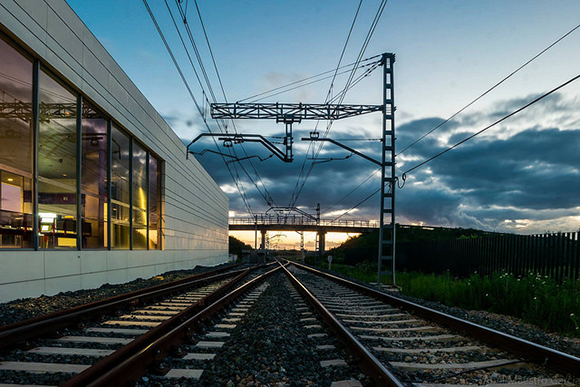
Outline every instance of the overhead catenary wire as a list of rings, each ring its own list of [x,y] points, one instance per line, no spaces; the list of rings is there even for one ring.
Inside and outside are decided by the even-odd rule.
[[[321,212],[328,212],[333,208],[340,203],[349,196],[355,192],[360,188],[369,180],[373,177],[379,172],[381,171],[381,168],[378,168],[372,173],[356,187],[349,192],[337,201],[329,206],[328,208]]]
[[[314,144],[310,142],[298,177],[289,202],[289,207],[294,207],[310,174],[313,169],[316,162],[316,158],[322,149],[322,144],[319,148],[319,150],[311,164],[308,172],[301,185],[300,184],[300,180],[303,175],[307,161],[307,156],[311,149],[313,148]],[[335,81],[339,70],[351,36],[362,5],[362,0],[360,1],[352,21],[347,37],[343,46],[339,60],[333,75],[325,101],[326,104],[330,100]],[[351,72],[360,64],[356,61]],[[317,121],[315,129],[316,130],[320,121]]]
[[[195,68],[191,56],[180,31],[167,1],[165,3],[178,35],[197,79],[204,97],[204,102],[206,102],[209,107],[210,102],[208,98],[203,84]],[[193,40],[193,36],[186,22],[186,16],[182,9],[180,8],[180,14],[188,31],[188,36],[196,54],[200,67],[203,68],[204,78],[210,89],[210,93],[214,102],[216,101],[215,96],[208,77],[203,64],[196,45]],[[243,186],[237,165],[233,165],[234,172],[232,173],[230,169],[229,163],[227,163],[222,154],[222,158],[231,175],[234,182],[242,197],[247,198],[247,195]],[[266,193],[264,194],[248,172],[241,166],[250,181],[257,189],[260,194],[267,202],[273,200],[266,198],[271,196],[264,184],[261,182]],[[220,128],[222,132],[227,132],[227,125],[223,122],[217,121],[218,128]],[[234,159],[238,158],[234,149],[230,149],[229,152]],[[225,99],[227,97],[220,79],[220,85]],[[200,112],[204,121],[207,125],[205,112]],[[214,60],[215,71],[219,73],[215,59]],[[219,149],[217,142],[214,137],[213,139],[215,146]],[[254,168],[257,178],[261,181],[258,173]],[[249,211],[249,214],[252,215],[252,213],[249,206],[246,206]],[[207,44],[209,45],[209,40],[206,33]],[[220,122],[225,127],[221,128]],[[211,129],[208,126],[208,128],[211,133]],[[178,2],[178,8],[180,5]]]
[[[365,203],[365,202],[369,200],[381,191],[381,188],[380,188],[376,190],[364,199],[349,209],[339,216],[333,219],[332,221],[335,221],[341,218],[360,206],[361,205]]]
[[[342,104],[346,96],[346,92],[351,88],[354,77],[356,73],[356,69],[364,56],[369,43],[374,33],[386,6],[388,0],[382,0],[380,4],[364,41],[359,51],[359,53],[355,62],[356,64],[351,72],[343,90],[340,94],[338,104]],[[293,197],[291,200],[291,206],[294,206],[298,199],[306,182],[311,174],[314,166],[314,163],[316,159],[322,151],[325,142],[321,142],[314,157],[314,161],[312,161],[308,172],[304,178],[304,182],[300,186],[300,176],[296,184],[295,190],[293,193]],[[324,137],[327,137],[334,121],[330,120],[327,125],[324,135]],[[318,122],[316,123],[316,130],[318,126]],[[301,189],[296,189],[299,185]]]
[[[397,156],[403,153],[407,150],[444,125],[453,119],[486,95],[506,81],[554,46],[578,29],[580,28],[580,24],[577,25],[565,34],[545,48],[537,54],[502,79],[476,98],[463,107],[455,113],[424,134],[405,148],[398,152]]]
[[[186,10],[184,11],[179,0],[175,0],[180,13],[182,20],[187,31],[190,42],[196,54],[199,65],[203,72],[206,82],[211,94],[213,102],[217,102],[212,86],[204,66],[192,33],[187,20]],[[206,42],[222,94],[226,102],[228,102],[227,96],[209,39],[197,1],[195,3],[197,14],[201,24]],[[252,183],[260,194],[269,205],[274,201],[267,189],[259,174],[251,160],[244,146],[240,144],[245,155],[244,159],[248,161],[265,192],[264,195],[259,186],[241,164],[240,165]],[[166,1],[167,8],[173,21],[178,34],[182,42],[193,69],[195,72],[195,67],[192,62],[187,48],[184,43],[172,13]],[[228,133],[226,120],[216,121],[224,126],[223,131]],[[235,159],[239,159],[234,149],[231,147],[230,152]],[[203,92],[205,90],[196,72],[196,75]],[[205,91],[204,94],[209,107],[210,102]],[[232,126],[237,134],[237,129],[232,119]],[[219,148],[217,144],[214,139],[215,146]],[[234,167],[237,174],[237,167]]]
[[[452,150],[482,133],[511,117],[517,114],[566,86],[580,78],[580,75],[578,75],[563,83],[558,86],[534,99],[523,106],[497,120],[484,128],[442,151],[407,170],[402,175],[402,180],[404,181],[408,173],[413,171]]]
[[[302,166],[292,197],[294,200],[291,204],[291,206],[294,206],[304,187],[308,179],[312,172],[317,159],[323,147],[318,147],[318,152],[314,155],[313,153],[312,161],[308,170],[300,185],[300,179],[304,174],[307,158],[305,160]],[[370,68],[362,75],[359,78],[355,83],[351,84],[351,88],[355,84],[359,82],[377,68],[379,64],[378,61],[375,65]],[[308,148],[307,154],[309,153],[313,146],[311,142]],[[343,92],[334,97],[336,98],[341,96]],[[329,103],[334,102],[334,100],[330,100]],[[326,136],[328,133],[327,129]],[[316,126],[315,130],[318,128]]]
[[[548,46],[522,65],[494,85],[475,99],[447,119],[442,122],[408,146],[398,153],[397,155],[402,153],[445,124],[454,118],[476,102],[529,64],[575,31],[580,28],[579,24]],[[532,101],[521,108],[513,112],[485,128],[452,146],[404,172],[401,177],[403,186],[408,173],[421,167],[429,162],[468,141],[474,137],[516,114],[551,94],[559,89],[576,80],[578,77],[574,78]],[[378,193],[380,190],[379,188],[366,198],[334,220],[336,220],[345,215],[365,202]]]
[[[204,117],[203,110],[202,109],[194,95],[190,86],[182,71],[180,66],[176,59],[174,54],[165,37],[147,1],[148,0],[142,0],[145,6],[151,19],[153,22],[159,35],[163,42],[165,47],[171,58],[184,84],[200,115],[200,116]],[[235,178],[231,170],[226,164],[227,169],[239,192],[248,212],[252,214],[253,212],[247,198],[247,196],[243,187]],[[209,132],[211,132],[211,128],[205,118],[203,120]],[[225,164],[225,158],[222,156],[223,160]]]
[[[341,65],[353,31],[363,2],[363,0],[360,0],[348,34],[344,45],[335,71],[325,100],[328,101],[331,97],[332,92],[334,88],[334,81],[336,80],[337,74]]]
[[[306,78],[294,81],[253,95],[239,100],[236,102],[243,102],[248,101],[255,102],[286,92],[284,89],[290,89],[286,91],[293,90],[297,88],[306,86],[333,77],[330,73],[334,73],[337,69],[331,69]],[[360,67],[364,67],[376,62],[376,59],[380,57],[380,55],[376,55],[362,60],[363,64],[359,64]],[[344,70],[357,64],[353,62],[342,66],[338,70]],[[339,75],[352,71],[350,70],[345,70],[344,72],[340,72]],[[320,77],[324,78],[318,79]]]

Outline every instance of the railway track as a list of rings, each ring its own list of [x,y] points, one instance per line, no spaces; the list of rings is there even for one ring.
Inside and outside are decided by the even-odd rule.
[[[569,386],[578,380],[579,359],[413,304],[363,286],[298,265],[275,265],[254,270],[240,270],[189,280],[184,290],[171,283],[166,289],[156,288],[157,295],[150,294],[151,289],[114,298],[114,306],[106,307],[104,302],[78,308],[52,316],[60,333],[44,331],[51,323],[47,317],[32,321],[42,338],[34,336],[25,322],[0,328],[2,355],[0,362],[0,383],[75,386],[123,386],[129,382],[139,387],[160,386],[314,385],[321,386],[416,386],[437,387],[457,385],[520,386]],[[66,323],[62,322],[68,314],[77,316]],[[10,336],[21,333],[19,340]]]
[[[179,353],[179,345],[190,338],[197,327],[227,305],[251,290],[268,275],[262,272],[272,271],[271,267],[247,269],[225,272],[221,270],[115,297],[109,299],[9,325],[0,327],[0,347],[2,354],[0,365],[0,383],[73,386],[104,385],[122,385],[126,382],[135,380],[150,371],[160,373],[167,372],[159,365],[166,355]]]
[[[577,385],[580,372],[580,359],[521,339],[477,325],[340,278],[300,265],[292,265],[288,270],[288,275],[325,321],[338,335],[360,361],[359,365],[374,381],[375,385],[394,386],[412,385],[421,386],[481,385],[496,386],[565,386]]]

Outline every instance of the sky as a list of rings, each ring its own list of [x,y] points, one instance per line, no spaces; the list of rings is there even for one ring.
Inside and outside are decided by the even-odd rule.
[[[525,234],[579,230],[580,224],[580,79],[450,151],[406,175],[405,185],[396,192],[397,223],[469,228]],[[398,153],[460,110],[578,25],[580,2],[575,0],[473,1],[392,0],[388,2],[361,58],[370,58],[386,52],[395,53],[394,75],[395,121]],[[355,63],[380,4],[379,0],[287,1],[197,0],[198,6],[221,81],[220,85],[193,0],[180,2],[217,102],[235,102],[305,78],[336,69],[359,4],[360,8],[340,64]],[[294,125],[294,161],[287,164],[274,157],[261,161],[257,158],[225,164],[223,158],[210,152],[195,156],[230,197],[230,214],[238,218],[267,212],[271,206],[294,206],[313,215],[319,202],[323,219],[379,219],[378,194],[365,201],[381,185],[376,165],[331,144],[325,144],[313,166],[312,143],[300,140],[315,129],[324,135],[328,122],[305,121]],[[102,1],[68,0],[69,4],[186,144],[201,133],[217,129],[217,122],[208,116],[204,98],[214,101],[190,45],[191,57],[204,88],[198,82],[171,20],[165,1],[149,0],[149,6],[176,57],[199,108],[195,104],[161,40],[142,0]],[[397,176],[471,135],[580,74],[580,27],[420,142],[397,155]],[[327,136],[376,159],[380,159],[381,114],[375,113],[333,122]],[[262,100],[258,102],[324,103],[331,86],[330,77]],[[347,92],[343,104],[380,104],[382,95],[380,67]],[[284,124],[262,120],[237,120],[227,128],[245,134],[259,134],[273,141],[284,132]],[[234,146],[237,155],[267,157],[271,154],[262,146],[248,143]],[[190,148],[199,154],[204,150],[226,152],[221,143],[204,138]],[[345,87],[349,72],[334,79],[333,96]],[[185,32],[175,0],[167,0],[181,30]],[[280,235],[275,238],[288,243],[296,247],[296,235]],[[301,178],[301,170],[310,171],[307,179]],[[307,237],[307,245],[313,245],[313,236]]]

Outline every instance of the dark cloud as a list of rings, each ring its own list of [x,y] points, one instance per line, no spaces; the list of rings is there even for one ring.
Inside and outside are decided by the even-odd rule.
[[[397,192],[397,216],[401,223],[421,222],[425,224],[455,227],[473,227],[499,231],[513,229],[522,219],[530,223],[580,215],[577,197],[580,192],[580,130],[563,130],[555,126],[551,128],[540,127],[539,121],[531,120],[539,114],[537,111],[526,118],[532,124],[508,121],[467,142],[408,174],[405,187]],[[268,211],[267,200],[278,206],[288,206],[299,191],[299,198],[295,204],[312,213],[318,202],[323,210],[336,211],[349,209],[362,201],[379,188],[380,173],[369,179],[378,166],[330,143],[326,143],[315,165],[311,166],[312,148],[306,156],[307,142],[300,142],[301,138],[310,135],[307,130],[295,130],[295,162],[285,163],[274,157],[261,162],[256,158],[229,164],[229,170],[225,167],[221,156],[209,152],[197,158],[221,186],[233,186],[232,174],[243,182],[248,202],[255,213]],[[399,175],[413,166],[471,135],[499,117],[524,104],[529,98],[502,102],[504,108],[501,112],[464,114],[458,121],[449,122],[432,135],[427,137],[398,156],[397,166]],[[397,128],[397,149],[402,150],[422,135],[443,122],[443,118],[431,117],[408,122]],[[375,159],[380,159],[380,142],[359,141],[364,130],[353,128],[351,132],[331,134],[331,138],[340,138],[341,142]],[[270,154],[262,145],[246,143],[226,149],[218,143],[220,152],[230,152],[233,148],[239,158],[257,155],[264,158]],[[359,206],[347,219],[378,218],[379,197],[375,195]],[[572,107],[569,99],[555,95],[545,100],[552,109],[560,109],[564,118],[570,122]],[[246,208],[238,192],[230,194],[230,208],[238,214],[246,213]],[[198,152],[206,148],[217,150],[212,140],[194,146]],[[312,144],[317,150],[320,142]],[[547,111],[545,105],[539,111]],[[367,179],[360,189],[356,188]]]

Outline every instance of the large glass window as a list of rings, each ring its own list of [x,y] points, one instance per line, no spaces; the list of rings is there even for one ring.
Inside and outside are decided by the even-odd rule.
[[[133,145],[133,155],[132,170],[133,174],[132,183],[132,194],[133,199],[132,203],[133,215],[132,223],[133,229],[133,249],[147,249],[147,209],[148,205],[147,184],[147,152],[134,142]]]
[[[127,249],[162,249],[161,162],[114,124],[109,134],[110,119],[90,103],[82,100],[82,112],[79,112],[79,96],[47,70],[40,68],[38,75],[38,85],[33,85],[34,62],[0,35],[0,248],[34,248],[37,240],[39,249],[102,249],[106,248]],[[33,210],[38,199],[38,219],[35,240]],[[33,95],[38,87],[38,114],[34,116]],[[38,150],[34,155],[34,128],[37,128]],[[37,158],[38,176],[34,175],[33,160]]]
[[[131,215],[130,206],[130,162],[131,158],[130,145],[131,147],[130,138],[114,126],[112,127],[112,139],[111,152],[112,156],[111,175],[111,223],[112,228],[111,243],[113,248],[126,249],[130,249],[130,219]]]
[[[6,42],[0,38],[0,176],[0,248],[33,248],[33,242],[32,193],[31,189],[32,173],[32,73],[33,69],[32,62]]]
[[[157,159],[150,155],[149,160],[149,249],[161,249],[161,205],[160,186],[161,188],[160,180],[159,163]]]
[[[107,119],[88,103],[84,101],[82,120],[82,169],[81,178],[82,182],[81,191],[82,240],[82,248],[98,249],[107,247],[107,172],[108,157],[107,146]]]
[[[40,231],[39,248],[77,248],[76,222],[77,218],[76,196],[77,184],[77,97],[45,71],[41,70],[39,76],[39,138],[38,161],[38,192]]]

